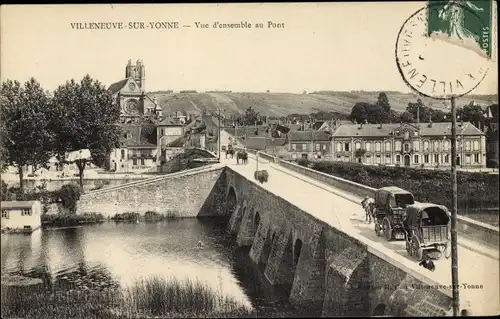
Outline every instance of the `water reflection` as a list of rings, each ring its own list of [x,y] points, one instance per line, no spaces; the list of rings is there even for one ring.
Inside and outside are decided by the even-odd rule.
[[[227,234],[224,222],[213,220],[180,219],[156,223],[107,223],[70,229],[44,230],[33,236],[2,235],[2,273],[19,273],[40,278],[47,284],[50,290],[102,290],[128,287],[140,278],[154,277],[199,280],[207,284],[220,294],[233,298],[241,304],[250,308],[288,310],[287,294],[279,289],[273,289],[256,266],[250,260],[247,249],[239,249],[234,244],[234,239]],[[197,241],[202,241],[205,245],[200,249]]]

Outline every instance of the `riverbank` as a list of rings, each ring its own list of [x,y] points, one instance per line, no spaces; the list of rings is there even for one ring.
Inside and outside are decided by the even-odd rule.
[[[265,315],[245,306],[240,305],[235,299],[222,295],[202,282],[171,280],[167,280],[156,277],[149,278],[137,281],[130,287],[119,289],[103,291],[89,291],[81,289],[54,287],[50,295],[43,291],[49,289],[38,281],[32,285],[14,286],[5,285],[2,276],[2,317],[37,318],[126,318],[185,318],[258,317]],[[19,307],[21,301],[23,306]]]

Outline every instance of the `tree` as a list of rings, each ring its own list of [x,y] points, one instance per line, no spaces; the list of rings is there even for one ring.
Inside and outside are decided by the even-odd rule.
[[[257,122],[259,118],[259,113],[255,111],[252,107],[250,107],[246,109],[241,122],[242,125],[255,125]]]
[[[369,103],[363,102],[359,102],[354,105],[348,118],[350,121],[358,123],[365,123],[368,119],[368,109],[371,105]]]
[[[377,105],[379,107],[385,112],[387,113],[391,110],[391,106],[390,105],[389,100],[385,92],[380,92],[378,96]]]
[[[66,152],[82,149],[89,149],[92,156],[92,162],[97,165],[102,165],[103,159],[108,157],[113,148],[118,148],[121,130],[117,124],[120,114],[120,110],[118,105],[113,103],[112,96],[100,82],[87,75],[78,83],[72,80],[63,85],[59,86],[54,93],[54,103],[58,111],[58,153],[62,154]],[[80,187],[83,187],[83,180],[84,170],[89,160],[82,159],[75,162],[79,170]]]
[[[462,107],[457,109],[457,116],[459,116],[462,121],[466,122],[470,122],[476,126],[476,127],[481,128],[487,126],[487,121],[488,123],[487,117],[481,106],[472,102]]]
[[[2,123],[1,127],[2,139],[2,164],[17,166],[21,193],[24,189],[23,178],[23,167],[31,164],[34,170],[48,161],[53,154],[52,150],[54,145],[55,136],[50,124],[50,120],[54,111],[54,106],[52,103],[51,98],[35,79],[31,78],[23,86],[17,81],[8,80],[2,84],[1,93],[1,105]]]
[[[406,111],[400,115],[400,122],[407,123],[412,123],[414,120],[413,116],[410,112]]]

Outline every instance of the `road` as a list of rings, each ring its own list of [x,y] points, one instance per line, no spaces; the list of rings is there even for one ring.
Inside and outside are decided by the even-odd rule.
[[[326,223],[349,234],[359,234],[374,246],[391,255],[399,255],[394,258],[402,260],[415,271],[429,278],[442,285],[451,285],[451,259],[442,259],[435,261],[436,270],[431,272],[419,266],[416,261],[407,255],[404,241],[396,241],[388,242],[382,237],[377,237],[374,231],[374,226],[365,222],[365,213],[361,206],[355,202],[350,194],[344,193],[330,186],[260,158],[258,166],[259,170],[266,169],[269,173],[269,182],[259,185],[293,204]],[[458,240],[464,244],[458,246],[458,253],[460,296],[461,308],[469,308],[473,315],[496,315],[500,313],[499,298],[499,267],[498,252],[462,238]],[[250,154],[248,164],[236,164],[236,159],[225,159],[223,155],[220,161],[255,183],[253,175],[257,165],[254,155]],[[483,287],[475,289],[465,287],[465,284]]]

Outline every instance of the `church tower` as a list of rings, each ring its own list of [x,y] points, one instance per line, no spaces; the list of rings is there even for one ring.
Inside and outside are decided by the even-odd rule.
[[[138,84],[142,91],[145,91],[145,67],[143,63],[139,58],[133,66],[130,59],[126,67],[125,78],[127,78],[132,77],[136,82]]]

